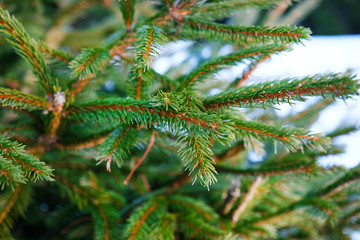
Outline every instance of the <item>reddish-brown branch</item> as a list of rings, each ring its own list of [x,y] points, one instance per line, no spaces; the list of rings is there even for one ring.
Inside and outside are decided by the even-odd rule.
[[[145,152],[141,158],[132,169],[130,173],[129,173],[127,177],[124,181],[124,185],[127,185],[129,180],[130,180],[132,176],[136,170],[141,164],[148,154],[153,145],[155,141],[155,133],[157,132],[153,132],[150,139],[149,143]]]
[[[2,98],[6,99],[5,98],[13,100],[24,103],[25,104],[34,105],[32,106],[37,106],[45,108],[46,106],[44,102],[41,102],[33,99],[29,99],[23,96],[8,94],[1,94],[0,96],[0,100]]]
[[[90,148],[101,144],[106,141],[106,137],[102,136],[100,137],[83,142],[72,144],[63,145],[59,143],[55,143],[55,146],[60,149],[65,150],[79,150],[87,148]]]
[[[104,238],[105,240],[109,240],[109,224],[107,216],[105,212],[101,206],[98,202],[98,200],[96,200],[92,199],[92,202],[98,210],[104,221]]]
[[[202,23],[195,22],[189,19],[186,21],[192,26],[197,26],[197,27],[209,30],[211,30],[223,33],[234,34],[238,35],[255,36],[260,36],[279,37],[293,37],[297,39],[301,38],[300,37],[300,33],[293,33],[289,32],[285,33],[281,32],[282,33],[269,32],[249,31],[235,30],[229,29],[225,29],[217,28],[213,26]]]
[[[62,229],[61,229],[60,233],[64,235],[65,234],[69,232],[70,230],[79,225],[85,222],[90,222],[94,219],[90,216],[87,216],[80,218],[74,221],[67,226]]]
[[[195,141],[196,154],[197,156],[198,162],[200,166],[202,175],[206,175],[205,174],[206,169],[204,168],[200,154],[200,151],[198,143]]]
[[[253,199],[259,192],[258,187],[261,185],[262,181],[262,177],[260,176],[259,175],[254,183],[253,181],[253,183],[243,199],[243,200],[236,210],[234,212],[232,218],[232,223],[235,224],[236,224],[239,219],[241,215],[245,210],[249,204]]]
[[[210,220],[214,218],[209,214],[209,213],[198,207],[194,205],[187,202],[175,200],[173,199],[171,200],[169,200],[168,203],[171,204],[175,203],[186,206],[187,207],[188,207],[201,214],[207,219]]]
[[[107,216],[103,209],[99,203],[98,200],[92,198],[90,194],[86,191],[73,184],[67,179],[63,178],[56,174],[55,179],[59,181],[69,188],[73,190],[73,191],[91,201],[91,202],[98,210],[100,214],[104,220],[105,230],[104,235],[104,239],[107,240],[109,239],[109,225]]]
[[[68,64],[69,62],[68,60],[58,55],[53,52],[52,52],[47,49],[40,46],[37,46],[37,50],[38,49],[43,52],[59,60]]]
[[[312,166],[306,165],[304,166],[295,166],[295,167],[291,169],[277,170],[268,170],[260,171],[252,169],[229,169],[220,167],[216,167],[216,170],[221,173],[232,173],[238,175],[257,176],[275,176],[282,175],[288,173],[308,172],[310,172],[313,168]]]
[[[112,156],[114,153],[116,149],[116,148],[120,143],[123,139],[124,137],[131,128],[131,126],[128,126],[123,132],[121,135],[117,140],[112,148],[111,152],[110,153],[107,158],[108,159],[107,164],[107,171],[111,172],[111,170],[110,165],[112,160]]]
[[[242,106],[256,102],[262,102],[270,100],[279,99],[291,98],[291,96],[298,95],[298,96],[303,95],[307,95],[322,94],[330,92],[334,92],[337,95],[339,95],[339,92],[346,91],[346,86],[339,86],[331,85],[333,86],[310,87],[309,88],[297,89],[282,91],[275,93],[263,94],[255,97],[251,97],[233,100],[227,101],[229,102],[224,102],[212,103],[204,105],[206,109],[219,109],[223,107],[230,107],[234,105],[238,105]],[[254,89],[255,92],[258,89]]]
[[[229,61],[230,61],[238,59],[248,58],[254,56],[263,54],[267,54],[273,53],[277,51],[280,51],[286,49],[283,47],[278,47],[270,50],[269,50],[265,53],[261,51],[243,54],[229,57],[225,58],[224,57],[222,61],[215,62],[207,66],[206,65],[207,69],[199,72],[189,80],[187,81],[187,85],[189,85],[193,83],[197,78],[206,73],[212,70],[219,65],[225,64],[223,63]],[[264,60],[270,57],[267,55],[261,58]]]
[[[91,106],[80,108],[83,110],[87,110],[91,111],[100,109],[101,110],[109,110],[107,109],[115,110],[119,110],[131,112],[133,111],[135,112],[148,113],[160,116],[161,117],[167,117],[177,119],[184,121],[185,121],[189,124],[193,124],[204,127],[210,129],[216,129],[219,125],[218,123],[210,122],[209,122],[202,120],[197,119],[194,117],[187,116],[186,113],[176,113],[164,110],[156,110],[150,107],[146,107],[141,105],[139,106],[133,106],[111,105],[107,105],[99,106],[93,105],[95,106]],[[73,109],[66,112],[67,116],[69,114],[75,113],[78,109],[77,108],[73,108]]]
[[[249,69],[245,72],[244,72],[242,77],[237,83],[234,87],[234,88],[238,88],[243,86],[244,82],[249,79],[249,77],[257,67],[259,64],[266,60],[270,58],[270,56],[268,55],[266,55],[263,57],[258,61]]]
[[[140,75],[139,77],[136,90],[136,99],[140,99],[141,94],[141,90],[142,78]]]
[[[126,23],[126,28],[129,29],[131,28],[132,17],[128,15]],[[125,1],[127,12],[130,13],[131,11],[130,1]]]
[[[4,157],[5,157],[11,160],[14,160],[22,165],[27,168],[30,169],[35,172],[39,174],[44,175],[44,172],[43,172],[35,167],[20,160],[20,159],[10,156],[5,156],[7,155],[3,156]]]
[[[147,49],[143,54],[145,59],[148,60],[150,57],[151,48],[153,41],[153,36],[154,38],[153,34],[154,34],[151,28],[150,29],[151,31],[149,35],[149,39],[147,43]]]
[[[236,124],[233,125],[233,126],[238,129],[240,129],[251,132],[257,133],[263,135],[264,135],[278,139],[281,141],[288,142],[290,139],[288,137],[275,134],[266,132],[263,131],[258,129],[254,129],[247,127]],[[301,136],[304,137],[305,139],[305,136]]]
[[[49,91],[49,87],[47,84],[46,76],[43,74],[40,68],[40,63],[34,55],[34,53],[28,47],[21,36],[17,33],[15,29],[2,19],[0,23],[7,30],[9,34],[13,36],[16,41],[25,52],[28,57],[29,55],[29,59],[34,67],[41,77],[43,82],[46,86],[46,90]],[[47,94],[50,94],[48,91]]]
[[[158,203],[154,203],[143,215],[139,221],[137,223],[135,227],[131,233],[129,239],[134,239],[134,238],[136,234],[139,230],[141,226],[146,220],[151,213],[158,207]]]
[[[10,198],[2,212],[1,211],[0,218],[0,223],[2,223],[13,207],[17,200],[21,191],[22,184],[18,184],[18,185]]]

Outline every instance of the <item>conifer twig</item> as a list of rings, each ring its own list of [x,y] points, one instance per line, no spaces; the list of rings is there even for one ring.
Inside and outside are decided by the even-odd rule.
[[[234,88],[238,88],[242,87],[245,82],[246,81],[248,80],[250,76],[253,72],[258,66],[261,63],[266,60],[270,58],[268,55],[266,55],[261,58],[253,64],[252,65],[248,70],[243,73],[242,77],[237,79],[233,84],[234,84]]]
[[[0,8],[0,25],[3,29],[0,28],[0,32],[3,32],[9,39],[10,44],[16,49],[17,53],[23,57],[29,64],[32,68],[35,75],[38,76],[41,81],[48,96],[53,92],[53,83],[50,78],[50,72],[42,56],[36,47],[35,40],[31,38],[25,30],[21,23],[19,22],[6,11]]]
[[[244,197],[241,203],[234,212],[232,216],[232,223],[235,224],[237,223],[242,213],[244,212],[248,205],[251,201],[259,192],[258,187],[261,185],[262,181],[262,177],[260,176],[258,176],[255,181],[251,186],[248,192],[247,193]]]
[[[132,176],[136,170],[141,164],[148,154],[153,145],[155,141],[155,136],[156,132],[154,130],[153,132],[150,139],[149,143],[142,157],[138,160],[136,164],[132,169],[131,171],[126,178],[123,183],[125,185],[127,185]]]
[[[21,191],[22,186],[23,185],[19,183],[15,189],[7,203],[5,208],[1,211],[0,216],[0,223],[2,224],[5,218],[6,218],[13,207],[17,200]]]

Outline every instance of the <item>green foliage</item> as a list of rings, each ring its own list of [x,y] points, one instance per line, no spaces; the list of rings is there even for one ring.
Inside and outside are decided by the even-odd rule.
[[[281,81],[276,81],[261,83],[256,85],[252,85],[229,91],[207,98],[204,102],[207,109],[217,109],[225,107],[239,106],[244,107],[252,107],[259,106],[264,108],[273,104],[286,103],[292,104],[293,100],[304,101],[303,96],[325,96],[338,97],[344,99],[348,99],[351,95],[358,94],[359,84],[354,80],[354,76],[343,76],[336,74],[330,75],[321,75],[311,76],[299,79],[285,79]]]
[[[157,27],[149,26],[145,25],[137,30],[137,41],[135,45],[136,51],[136,56],[135,61],[138,69],[144,71],[148,70],[151,62],[151,57],[158,55],[158,49],[166,42],[166,38],[164,34],[161,29]]]
[[[81,51],[81,53],[70,62],[70,67],[72,70],[72,74],[76,77],[80,77],[80,79],[84,79],[88,77],[94,76],[101,72],[102,69],[107,65],[111,58],[110,57],[109,52],[102,48],[92,48],[90,49],[85,49]]]
[[[13,47],[18,54],[24,58],[31,67],[35,75],[39,78],[45,89],[47,93],[53,92],[54,83],[51,78],[50,71],[45,63],[41,54],[36,47],[36,41],[29,36],[20,22],[19,22],[6,11],[0,8],[0,19],[1,25],[0,30],[6,37],[8,41]]]
[[[25,183],[29,177],[32,181],[41,180],[52,181],[52,169],[47,166],[42,162],[34,156],[26,153],[24,146],[16,142],[11,141],[6,137],[4,135],[0,135],[0,147],[1,171],[0,186],[2,190],[7,184],[13,189],[16,183]]]
[[[297,44],[309,38],[310,30],[302,27],[288,26],[250,26],[231,17],[245,9],[255,9],[260,18],[252,22],[268,22],[269,15],[297,10],[290,6],[285,12],[283,0],[173,1],[110,1],[84,0],[76,1],[40,0],[30,4],[5,0],[0,5],[12,11],[24,23],[24,27],[5,10],[0,10],[0,30],[10,44],[0,39],[1,82],[0,95],[0,134],[0,154],[0,238],[13,239],[181,239],[346,239],[348,230],[359,225],[359,168],[325,167],[318,164],[318,157],[341,153],[343,149],[331,145],[331,139],[358,130],[353,126],[346,126],[327,135],[310,133],[309,128],[321,111],[338,99],[345,100],[358,94],[359,84],[355,76],[344,74],[318,75],[267,82],[246,82],[255,68],[272,55],[290,50],[293,43]],[[292,104],[307,100],[306,96],[323,96],[322,100],[292,116],[278,118],[273,110],[279,102]],[[235,80],[214,79],[215,74],[238,64],[245,66],[246,70]],[[14,48],[26,61],[46,90],[46,97],[39,95],[39,86],[34,83],[32,74],[24,73],[24,64],[15,57],[9,46]],[[165,63],[161,75],[152,61],[159,57],[159,63]],[[181,54],[174,43],[185,41],[187,48]],[[252,161],[251,151],[261,154],[261,161]],[[165,43],[170,43],[170,50],[159,51]],[[229,46],[231,52],[223,55],[221,51]],[[43,40],[34,40],[26,31]],[[240,22],[235,27],[228,22]],[[211,55],[204,54],[210,48]]]
[[[263,43],[266,42],[271,41],[275,43],[302,43],[301,40],[306,40],[310,39],[310,35],[311,31],[309,29],[302,27],[278,26],[274,27],[262,26],[252,26],[248,27],[242,26],[232,26],[210,22],[207,22],[197,18],[187,17],[186,22],[192,30],[192,36],[200,36],[206,38],[212,39],[214,38],[224,40],[229,40],[235,43],[259,42]],[[183,34],[188,37],[191,37],[190,33],[186,33],[186,29]]]
[[[109,162],[114,161],[120,168],[123,164],[125,159],[129,156],[131,148],[134,144],[136,139],[136,132],[129,126],[121,126],[112,132],[111,136],[107,138],[105,142],[100,146],[98,159],[100,162],[105,161]]]
[[[225,56],[220,57],[211,61],[205,63],[201,66],[197,68],[187,75],[187,76],[182,82],[178,89],[181,90],[186,87],[190,87],[195,84],[195,83],[205,79],[209,74],[215,73],[224,68],[225,65],[229,66],[234,65],[237,63],[240,63],[245,60],[249,61],[257,61],[262,58],[269,55],[269,54],[278,52],[286,50],[288,48],[285,46],[280,46],[273,44],[261,46],[259,47],[245,48],[237,52],[231,53]]]
[[[2,106],[8,106],[15,109],[22,109],[31,111],[32,110],[42,110],[46,109],[46,100],[43,98],[30,94],[26,94],[16,90],[5,88],[0,88],[0,104],[2,104]]]

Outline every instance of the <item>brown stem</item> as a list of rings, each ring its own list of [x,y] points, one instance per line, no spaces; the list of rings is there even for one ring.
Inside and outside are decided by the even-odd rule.
[[[123,183],[125,184],[123,185],[127,185],[129,180],[130,180],[132,176],[136,170],[141,164],[148,154],[153,145],[155,141],[155,133],[157,132],[153,132],[150,139],[148,146],[145,152],[141,158],[137,163],[132,169],[131,171]]]

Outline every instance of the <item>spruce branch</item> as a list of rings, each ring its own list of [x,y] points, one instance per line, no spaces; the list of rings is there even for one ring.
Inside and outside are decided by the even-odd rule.
[[[179,154],[184,162],[185,170],[188,170],[193,176],[193,183],[199,179],[202,185],[206,186],[208,188],[217,181],[215,174],[217,173],[213,165],[215,163],[212,157],[213,154],[210,148],[210,139],[206,136],[198,136],[190,134],[185,134],[179,138],[177,145],[181,146],[178,151]]]
[[[124,127],[122,126],[113,131],[113,132],[100,147],[99,152],[98,158],[99,163],[104,162],[102,161],[107,161],[107,169],[110,173],[111,170],[110,165],[113,160],[116,163],[118,167],[121,167],[125,158],[129,155],[130,149],[135,143],[134,131],[131,131],[131,126]]]
[[[110,240],[110,235],[109,216],[105,211],[103,207],[101,202],[93,196],[91,192],[73,183],[69,180],[61,176],[57,175],[56,174],[55,178],[58,185],[63,188],[70,198],[79,208],[83,210],[88,209],[91,211],[92,215],[100,214],[100,218],[102,219],[101,230],[100,228],[101,236],[99,236],[105,240]],[[89,208],[90,205],[95,206],[96,212],[92,211]]]
[[[0,88],[0,104],[3,106],[8,106],[15,109],[22,109],[30,111],[35,110],[45,110],[47,107],[47,103],[46,99],[30,94],[26,94],[14,89],[2,88]]]
[[[24,146],[16,142],[11,141],[6,137],[4,135],[0,135],[0,156],[3,160],[1,163],[1,188],[3,189],[5,185],[14,186],[15,182],[24,183],[26,182],[26,178],[29,178],[34,181],[41,180],[52,181],[52,169],[47,166],[42,162],[34,156],[26,153],[24,149]]]
[[[131,29],[131,25],[133,21],[135,10],[134,6],[137,1],[135,0],[129,0],[125,1],[119,1],[119,6],[122,13],[126,29]]]
[[[180,229],[184,234],[186,239],[223,239],[225,234],[224,234],[223,230],[214,225],[204,221],[201,219],[197,218],[193,218],[190,216],[181,216],[178,220],[178,226]]]
[[[136,123],[139,125],[151,126],[155,124],[159,124],[159,127],[170,127],[170,129],[179,129],[179,127],[186,129],[192,128],[197,129],[201,129],[218,134],[220,135],[213,134],[212,137],[218,138],[222,138],[229,127],[227,123],[216,117],[216,115],[191,112],[179,112],[172,110],[167,110],[162,106],[158,106],[158,103],[152,102],[148,103],[142,100],[116,98],[112,99],[106,99],[76,106],[69,108],[66,114],[69,120],[71,119],[75,119],[87,122],[106,122],[110,120],[130,124]]]
[[[146,25],[136,30],[137,31],[136,35],[137,39],[135,46],[136,52],[136,56],[135,61],[137,68],[143,71],[147,71],[149,69],[151,58],[157,55],[160,48],[167,40],[163,32],[160,28]]]
[[[72,73],[75,77],[79,77],[81,81],[91,76],[93,77],[97,75],[104,69],[111,59],[109,52],[103,48],[88,48],[82,50],[70,63],[70,68],[72,69]]]
[[[242,214],[253,199],[259,192],[259,187],[262,183],[262,177],[260,176],[258,176],[251,186],[248,192],[247,192],[239,206],[237,207],[232,216],[232,223],[235,224],[237,223],[241,215]]]
[[[209,206],[200,201],[196,200],[196,199],[179,195],[171,195],[167,200],[170,209],[177,212],[181,212],[183,216],[184,215],[187,214],[192,215],[197,218],[201,218],[207,221],[213,221],[219,219],[219,217],[217,213]]]
[[[29,36],[20,22],[10,15],[9,12],[0,8],[0,32],[4,33],[8,41],[14,48],[18,54],[24,58],[31,67],[34,73],[40,80],[47,94],[50,95],[53,91],[55,84],[51,78],[50,71],[45,63],[44,59],[39,51],[36,47],[36,41]]]
[[[322,189],[316,194],[322,198],[323,199],[327,199],[332,197],[333,196],[349,187],[350,185],[359,181],[360,177],[360,167],[358,166],[351,170],[342,177],[336,180],[336,181]]]
[[[154,215],[156,215],[156,212],[160,210],[160,212],[162,207],[160,202],[157,202],[153,199],[152,199],[146,203],[142,206],[136,209],[135,211],[130,217],[124,231],[123,232],[123,236],[128,239],[145,239],[148,233],[151,229],[152,221],[148,220]]]
[[[278,26],[277,27],[259,26],[252,26],[248,27],[242,26],[232,26],[210,22],[207,22],[197,18],[190,17],[186,17],[185,21],[196,34],[192,33],[197,36],[200,36],[207,38],[215,38],[230,41],[237,43],[252,41],[265,43],[263,42],[271,41],[275,43],[303,43],[300,41],[310,39],[310,35],[311,31],[309,29],[302,27]],[[185,31],[182,33],[188,36],[191,35]]]
[[[126,178],[123,183],[125,184],[123,185],[127,185],[132,176],[136,170],[141,164],[148,154],[153,145],[155,141],[155,134],[156,132],[154,131],[151,136],[150,139],[149,143],[142,157],[138,160],[136,164],[131,170],[131,171]]]
[[[243,107],[251,107],[258,106],[265,107],[271,104],[290,103],[295,100],[304,101],[303,96],[327,96],[338,97],[342,99],[346,99],[353,95],[357,95],[357,93],[359,86],[354,76],[350,76],[335,74],[331,74],[329,75],[318,75],[295,79],[287,79],[280,81],[273,81],[244,87],[234,90],[227,91],[204,100],[204,107],[210,110],[236,106]]]
[[[278,166],[266,166],[259,168],[251,168],[239,169],[231,167],[223,166],[219,166],[221,165],[216,166],[216,170],[220,173],[227,173],[246,176],[277,176],[281,175],[299,173],[303,173],[307,174],[311,171],[314,171],[319,168],[316,163],[315,161],[310,162],[304,161],[298,161],[297,159],[297,161],[291,164],[283,166],[282,165]]]
[[[325,151],[330,144],[330,139],[323,136],[317,135],[309,135],[308,132],[310,131],[303,129],[290,127],[285,127],[265,124],[259,121],[248,121],[243,119],[237,118],[231,118],[228,114],[228,116],[234,124],[232,125],[235,130],[236,128],[236,133],[243,137],[248,138],[251,136],[257,138],[257,139],[268,140],[281,143],[287,150],[292,151],[303,150],[303,145],[306,145],[320,151]]]
[[[219,19],[224,17],[228,17],[230,13],[234,10],[239,10],[251,8],[252,9],[267,9],[280,3],[285,0],[250,0],[252,1],[244,0],[229,0],[227,1],[215,2],[205,3],[195,7],[191,11],[191,15],[205,19],[211,20],[215,19]]]
[[[59,59],[58,60],[68,64],[73,60],[73,57],[71,55],[64,51],[57,49],[52,48],[42,41],[38,41],[37,44],[37,49],[39,49],[39,50],[47,55],[51,56],[53,58]]]
[[[237,78],[233,83],[232,81],[231,87],[235,88],[239,88],[243,86],[245,82],[249,79],[250,76],[253,72],[258,66],[261,63],[270,58],[270,56],[268,55],[266,55],[257,60],[249,66],[249,67],[242,75],[242,77]]]
[[[4,193],[3,192],[1,196],[0,207],[0,232],[8,232],[13,226],[18,217],[23,216],[31,200],[31,188],[22,184],[17,184],[16,188],[12,191],[8,191]]]
[[[187,76],[182,82],[180,86],[176,89],[179,91],[185,88],[191,88],[195,83],[200,81],[205,78],[210,74],[215,73],[220,70],[225,66],[231,66],[241,62],[245,60],[259,61],[263,58],[270,55],[270,54],[275,53],[286,50],[288,48],[283,45],[278,46],[273,44],[257,47],[245,48],[237,52],[232,53],[225,56],[220,57],[211,61],[207,62],[191,72]]]

